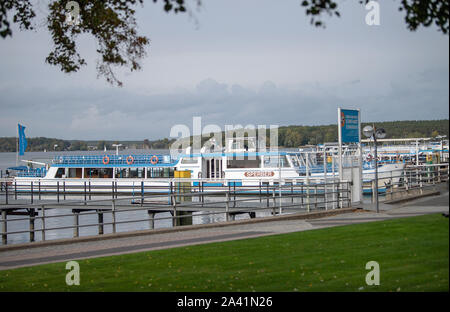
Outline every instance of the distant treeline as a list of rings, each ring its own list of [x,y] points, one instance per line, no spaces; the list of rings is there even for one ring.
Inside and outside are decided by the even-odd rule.
[[[39,137],[37,138],[27,138],[28,144],[26,151],[73,151],[102,150],[106,147],[107,150],[114,150],[113,144],[123,144],[121,148],[140,149],[168,149],[175,140],[166,138],[158,140],[151,141],[147,139],[143,141],[97,141],[65,140],[50,138]],[[338,142],[337,125],[324,125],[322,126],[283,126],[278,129],[278,145],[282,147],[296,147],[311,144],[317,144],[327,142]],[[385,129],[387,134],[386,138],[403,138],[426,137],[435,137],[439,135],[444,135],[449,136],[449,119],[441,120],[375,122],[376,126]],[[0,152],[16,152],[16,137],[4,137],[0,139]],[[373,123],[363,123],[362,128],[363,126]],[[222,145],[225,139],[223,134],[222,139]],[[202,142],[206,141],[209,138],[203,138]]]

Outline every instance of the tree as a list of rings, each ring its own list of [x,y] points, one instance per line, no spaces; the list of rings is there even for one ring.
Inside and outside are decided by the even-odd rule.
[[[65,73],[76,72],[87,63],[77,51],[76,38],[81,34],[90,34],[95,38],[98,47],[97,51],[100,57],[97,63],[97,70],[98,76],[102,76],[110,83],[122,87],[122,83],[114,73],[114,67],[123,67],[133,71],[141,69],[141,61],[146,55],[146,48],[150,42],[149,38],[137,34],[136,14],[135,5],[144,5],[144,0],[114,0],[92,1],[85,0],[69,1],[59,1],[53,0],[48,3],[49,13],[46,20],[46,26],[52,37],[53,47],[45,61],[49,64],[59,67]],[[434,24],[446,35],[449,31],[449,0],[401,0],[399,10],[404,11],[407,28],[413,31],[421,27],[427,27]],[[10,25],[11,13],[13,22],[19,25],[21,30],[31,30],[36,28],[34,21],[36,15],[31,0],[1,0],[0,5],[0,37],[5,38],[13,35]],[[332,0],[299,0],[306,11],[306,15],[311,16],[311,22],[314,26],[323,27],[322,14],[340,17],[337,2]],[[160,0],[159,3],[163,3],[163,10],[167,12],[181,13],[186,12],[186,0]],[[362,5],[370,0],[359,0]],[[196,0],[197,6],[201,6],[201,0]],[[152,0],[155,4],[159,0]]]

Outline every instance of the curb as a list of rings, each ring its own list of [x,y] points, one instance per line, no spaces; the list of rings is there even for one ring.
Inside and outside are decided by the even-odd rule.
[[[431,196],[439,195],[442,193],[439,191],[434,191],[425,193],[422,194],[414,195],[403,198],[392,200],[384,201],[383,203],[388,205],[401,203],[410,201],[421,198]]]

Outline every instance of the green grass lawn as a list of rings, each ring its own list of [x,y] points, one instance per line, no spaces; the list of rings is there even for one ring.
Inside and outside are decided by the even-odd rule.
[[[169,249],[78,261],[80,265],[80,286],[66,286],[65,281],[66,272],[65,262],[4,271],[0,271],[0,291],[449,291],[449,220],[439,214],[361,224],[235,241]],[[380,286],[367,286],[364,279],[369,271],[365,269],[366,262],[376,260],[380,266]]]

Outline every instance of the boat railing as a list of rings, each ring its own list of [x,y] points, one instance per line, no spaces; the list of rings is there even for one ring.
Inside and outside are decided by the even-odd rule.
[[[53,160],[53,164],[64,165],[104,165],[108,164],[113,165],[148,165],[148,166],[161,164],[168,165],[176,165],[177,160],[172,158],[170,155],[85,155],[81,156],[56,156]]]

